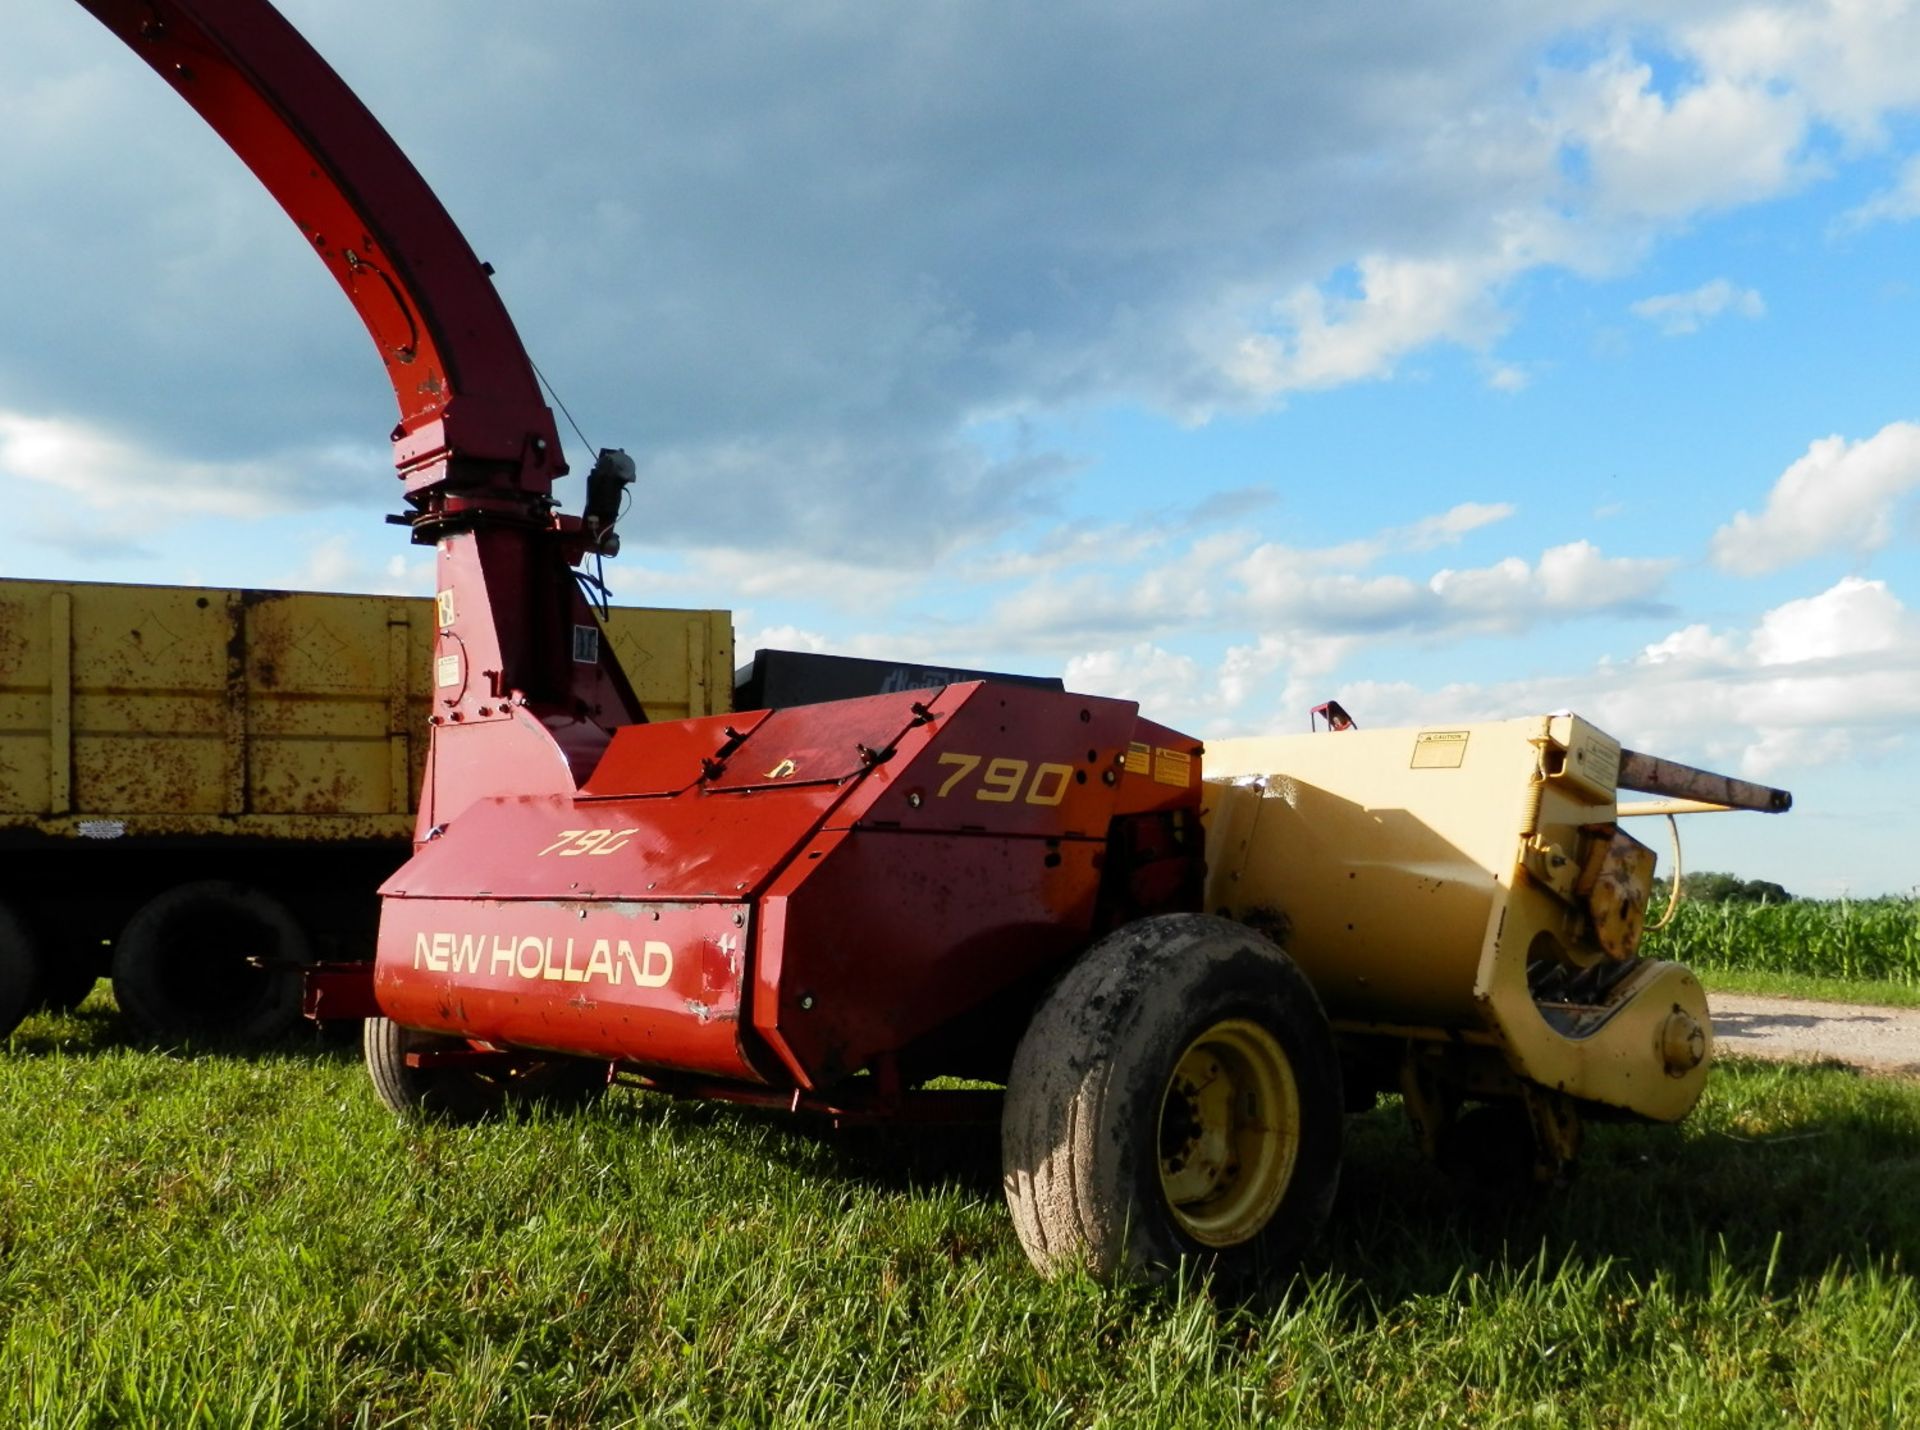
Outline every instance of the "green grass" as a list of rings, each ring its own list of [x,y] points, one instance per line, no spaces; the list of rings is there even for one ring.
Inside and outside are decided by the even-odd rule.
[[[1700,971],[1711,985],[1720,974],[1783,975],[1920,987],[1920,898],[1883,898],[1858,901],[1795,900],[1784,904],[1682,903],[1670,928],[1648,935],[1641,951],[1648,956],[1676,960]]]
[[[586,1114],[465,1129],[404,1129],[375,1105],[353,1052],[335,1047],[246,1057],[161,1052],[125,1044],[99,993],[79,1016],[30,1020],[0,1066],[0,1422],[10,1426],[549,1425],[843,1423],[1494,1425],[1904,1425],[1920,1421],[1920,1086],[1832,1069],[1733,1063],[1716,1070],[1704,1107],[1682,1128],[1597,1127],[1576,1182],[1542,1205],[1496,1212],[1466,1202],[1416,1158],[1392,1108],[1356,1120],[1336,1219],[1299,1280],[1237,1305],[1178,1288],[1154,1291],[1038,1281],[1021,1257],[999,1199],[992,1136],[833,1136],[788,1119],[618,1092]]]
[[[1710,991],[1844,1003],[1920,1009],[1920,984],[1874,980],[1825,978],[1801,974],[1762,971],[1698,969],[1704,984]]]

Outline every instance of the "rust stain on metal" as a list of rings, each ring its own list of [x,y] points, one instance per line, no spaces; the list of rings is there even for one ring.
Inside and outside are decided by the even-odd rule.
[[[425,760],[433,613],[431,599],[0,579],[0,716],[10,737],[0,742],[0,831],[34,829],[51,839],[77,839],[77,819],[129,821],[130,836],[309,841],[327,843],[405,842]],[[690,618],[712,633],[707,665],[731,669],[730,627],[724,613],[615,609],[608,629],[621,648],[641,654],[684,651]],[[71,602],[70,732],[62,737],[70,762],[69,797],[53,804],[52,617],[56,597]],[[647,700],[671,713],[713,714],[706,689],[694,690],[685,660],[655,661]]]

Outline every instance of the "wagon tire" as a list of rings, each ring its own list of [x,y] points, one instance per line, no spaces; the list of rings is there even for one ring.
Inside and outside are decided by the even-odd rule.
[[[1311,984],[1280,948],[1246,926],[1207,915],[1175,913],[1131,923],[1092,946],[1043,1002],[1019,1045],[1009,1075],[1002,1130],[1004,1188],[1021,1245],[1044,1275],[1082,1267],[1098,1279],[1164,1280],[1184,1265],[1230,1288],[1291,1271],[1327,1219],[1337,1185],[1344,1123],[1339,1064],[1329,1024]]]
[[[30,926],[16,911],[0,904],[0,1039],[9,1036],[32,1007],[39,982],[43,954]]]
[[[539,1108],[562,1113],[588,1106],[605,1091],[606,1063],[562,1056],[544,1057],[505,1073],[447,1065],[423,1067],[408,1064],[408,1054],[466,1051],[474,1045],[458,1037],[408,1028],[381,1015],[365,1019],[362,1034],[363,1057],[377,1098],[391,1111],[404,1119],[472,1123]]]
[[[157,1039],[209,1038],[251,1043],[268,1041],[287,1033],[301,1016],[302,970],[311,960],[308,938],[300,923],[281,901],[263,890],[231,881],[213,880],[177,885],[156,896],[134,913],[115,945],[110,972],[117,1003],[138,1031]]]
[[[34,994],[34,1006],[57,1012],[69,1012],[78,1007],[94,989],[103,971],[100,960],[92,955],[92,949],[70,949],[62,951],[44,948],[40,977]]]

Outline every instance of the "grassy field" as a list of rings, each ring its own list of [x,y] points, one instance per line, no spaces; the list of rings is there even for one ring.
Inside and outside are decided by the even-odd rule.
[[[1836,979],[1806,975],[1750,970],[1704,970],[1700,973],[1706,987],[1712,992],[1904,1008],[1920,1008],[1920,984],[1858,979]]]
[[[1920,1003],[1920,899],[1885,898],[1859,901],[1795,901],[1783,904],[1683,903],[1669,928],[1648,936],[1642,950],[1649,957],[1673,959],[1695,968],[1710,987],[1857,1002],[1876,1001],[1912,1006]]]
[[[1468,1204],[1413,1155],[1393,1108],[1356,1120],[1335,1221],[1299,1281],[1234,1305],[1182,1288],[1149,1292],[1033,1278],[1000,1205],[992,1136],[835,1136],[783,1119],[618,1092],[586,1114],[466,1129],[403,1129],[375,1105],[352,1050],[310,1047],[248,1057],[127,1046],[100,993],[78,1016],[31,1019],[0,1059],[0,1422],[9,1426],[498,1425],[854,1423],[1492,1425],[1920,1424],[1920,1087],[1823,1068],[1723,1067],[1696,1117],[1678,1129],[1600,1127],[1576,1182],[1543,1205],[1495,1212]]]

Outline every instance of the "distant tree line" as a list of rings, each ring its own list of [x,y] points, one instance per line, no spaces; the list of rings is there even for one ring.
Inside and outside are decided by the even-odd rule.
[[[1707,871],[1682,875],[1682,892],[1684,901],[1711,904],[1781,904],[1793,901],[1794,896],[1777,883],[1771,881],[1742,879],[1730,873]],[[1656,901],[1666,899],[1670,889],[1670,881],[1659,877],[1654,884]]]

